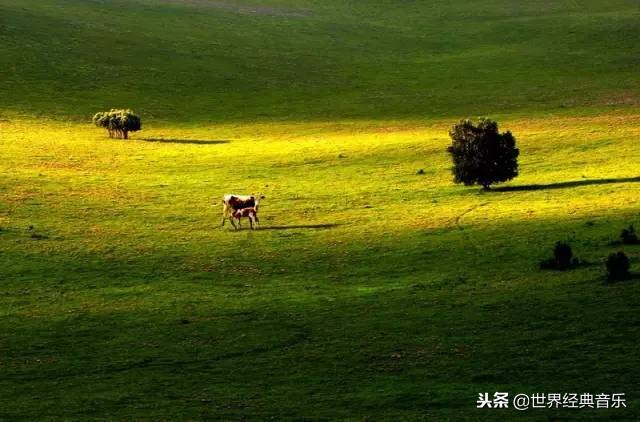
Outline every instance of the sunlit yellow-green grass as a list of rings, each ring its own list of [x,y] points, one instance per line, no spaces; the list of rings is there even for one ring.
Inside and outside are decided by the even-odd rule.
[[[605,284],[603,258],[622,246],[612,246],[622,228],[639,221],[640,114],[629,110],[609,114],[502,119],[500,128],[514,132],[521,152],[520,177],[489,192],[453,184],[446,148],[451,120],[337,122],[163,126],[150,125],[127,141],[112,140],[89,124],[16,120],[0,122],[0,264],[3,272],[0,306],[0,417],[131,418],[363,418],[451,418],[491,416],[475,412],[477,393],[485,391],[627,393],[629,408],[605,413],[631,419],[639,417],[637,336],[640,328],[639,282]],[[263,193],[260,231],[221,229],[221,196],[226,193]],[[538,264],[559,240],[569,240],[576,255],[591,264],[568,272],[539,271]],[[602,416],[604,411],[585,410],[552,412],[574,418]],[[640,246],[626,246],[634,270],[640,273]],[[551,415],[543,411],[527,415],[534,418]]]

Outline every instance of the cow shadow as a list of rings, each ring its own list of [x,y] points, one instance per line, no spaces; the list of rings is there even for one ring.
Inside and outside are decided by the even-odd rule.
[[[161,138],[141,138],[140,140],[147,142],[165,143],[182,144],[207,145],[226,144],[231,142],[228,140],[209,140],[187,139]]]
[[[341,226],[341,224],[333,223],[326,224],[311,224],[287,225],[265,226],[260,226],[256,227],[255,231],[271,231],[294,230],[300,229],[315,230],[323,230],[335,228]],[[250,227],[242,225],[243,227],[236,230],[238,231],[251,230]]]
[[[327,224],[311,224],[303,225],[305,224],[295,225],[282,225],[272,226],[258,227],[257,230],[261,230],[265,231],[270,230],[283,230],[306,229],[329,229],[334,228],[340,226],[340,224],[334,223],[329,223]]]
[[[548,190],[568,188],[584,186],[595,185],[617,184],[624,183],[633,183],[640,182],[640,177],[630,177],[626,178],[613,178],[593,179],[573,181],[562,182],[547,184],[539,184],[508,186],[504,186],[492,188],[488,192],[494,191],[495,192],[505,192],[528,191]]]

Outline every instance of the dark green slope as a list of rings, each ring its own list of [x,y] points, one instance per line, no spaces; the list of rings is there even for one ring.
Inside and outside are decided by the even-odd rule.
[[[0,111],[7,113],[58,115],[82,118],[98,109],[113,106],[132,106],[149,117],[174,121],[256,120],[265,118],[306,119],[365,118],[374,119],[493,113],[544,112],[564,107],[603,107],[637,103],[639,90],[640,14],[636,1],[560,1],[527,2],[514,0],[413,2],[357,1],[265,1],[252,3],[233,1],[172,1],[0,0]]]

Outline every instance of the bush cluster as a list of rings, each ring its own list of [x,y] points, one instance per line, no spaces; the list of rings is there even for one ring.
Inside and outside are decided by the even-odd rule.
[[[137,131],[141,129],[141,119],[132,110],[126,109],[112,109],[109,111],[99,112],[94,115],[92,120],[97,127],[101,127],[107,130],[110,138],[128,139],[128,133]]]
[[[553,257],[540,261],[540,269],[567,270],[582,265],[588,265],[588,263],[579,259],[574,257],[571,246],[567,242],[559,241],[554,245]],[[630,279],[635,277],[630,271],[630,261],[627,255],[623,251],[618,251],[609,255],[605,261],[607,280],[611,282]],[[621,232],[622,244],[638,244],[640,243],[634,229],[633,224]]]

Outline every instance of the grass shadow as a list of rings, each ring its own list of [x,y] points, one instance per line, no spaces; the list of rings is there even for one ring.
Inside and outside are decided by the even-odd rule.
[[[635,272],[631,272],[627,277],[619,279],[611,279],[606,275],[602,276],[601,279],[605,281],[603,282],[608,285],[614,285],[623,284],[629,282],[637,282],[640,278],[640,273]]]
[[[583,180],[563,182],[547,184],[538,184],[514,186],[495,187],[488,191],[489,192],[493,191],[502,192],[527,191],[548,190],[594,185],[616,184],[621,183],[631,183],[640,182],[640,177],[629,177],[627,178],[611,178],[599,179]]]
[[[608,243],[609,246],[613,246],[617,247],[624,246],[635,246],[640,245],[640,241],[634,242],[625,242],[621,240],[613,240]]]
[[[230,143],[230,140],[204,140],[188,139],[150,138],[140,138],[141,141],[150,142],[166,143],[185,144],[205,145],[224,144]]]

